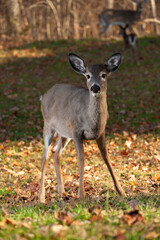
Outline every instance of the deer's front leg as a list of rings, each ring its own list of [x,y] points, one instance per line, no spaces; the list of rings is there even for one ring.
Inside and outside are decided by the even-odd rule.
[[[105,138],[105,131],[100,138],[96,140],[97,142],[97,144],[99,148],[103,158],[107,166],[113,180],[114,184],[116,190],[119,195],[125,196],[125,193],[122,188],[115,174],[114,173],[112,166],[110,162],[107,148]]]
[[[42,159],[42,167],[41,178],[40,183],[39,198],[39,202],[41,203],[45,203],[45,188],[44,184],[45,180],[45,175],[47,164],[48,160],[47,162],[46,151],[44,151]]]
[[[79,186],[78,197],[80,198],[84,198],[85,194],[84,189],[84,154],[83,143],[82,139],[78,136],[77,137],[75,133],[73,138],[77,153],[78,159],[79,175]]]
[[[42,168],[41,175],[40,185],[39,196],[39,202],[41,203],[45,203],[45,185],[44,187],[45,179],[45,175],[48,159],[49,151],[49,147],[51,143],[52,135],[50,131],[47,131],[45,127],[44,128],[44,138],[45,148],[43,154],[42,161],[42,165],[41,170]]]

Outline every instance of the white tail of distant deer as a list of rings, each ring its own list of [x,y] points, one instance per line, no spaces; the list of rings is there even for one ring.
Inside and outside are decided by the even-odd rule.
[[[105,39],[107,42],[107,35],[106,33],[112,25],[123,25],[128,24],[131,30],[131,25],[135,24],[140,18],[142,11],[142,4],[146,1],[144,0],[140,1],[136,0],[133,1],[136,2],[137,6],[137,9],[135,10],[123,10],[111,9],[107,9],[101,12],[99,16],[100,23],[99,36],[99,44],[101,41],[101,36],[104,32],[105,34]]]
[[[126,31],[129,26],[127,23],[125,27],[124,27],[120,25],[119,28],[120,26],[120,33],[123,37],[124,43],[124,51],[128,48],[130,48],[132,52],[132,60],[134,60],[138,63],[136,64],[139,65],[138,47],[137,42],[137,35],[134,33],[127,34],[127,32]]]
[[[61,167],[59,155],[67,144],[72,139],[74,142],[78,157],[79,177],[79,189],[78,196],[83,199],[85,194],[84,191],[84,159],[83,140],[89,140],[96,139],[99,149],[112,177],[116,191],[121,195],[125,195],[123,190],[113,171],[111,163],[110,164],[105,138],[105,128],[108,118],[107,101],[106,103],[107,79],[108,75],[119,67],[121,60],[121,55],[117,53],[113,55],[107,60],[105,64],[86,65],[82,59],[75,54],[71,53],[69,56],[69,60],[71,65],[76,72],[85,76],[87,80],[87,88],[82,88],[67,84],[58,84],[49,89],[42,97],[41,108],[44,120],[44,127],[43,134],[45,147],[42,159],[42,172],[40,185],[39,200],[41,202],[45,202],[45,191],[44,184],[45,172],[49,154],[49,147],[54,137],[57,136],[57,140],[53,148],[54,156],[53,154],[58,186],[58,192],[61,197],[64,193],[64,187],[61,172]]]

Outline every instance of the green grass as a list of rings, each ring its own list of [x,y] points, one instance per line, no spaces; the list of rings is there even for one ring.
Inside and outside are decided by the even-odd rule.
[[[65,180],[65,187],[68,197],[60,199],[56,190],[57,181],[53,164],[53,159],[49,161],[46,177],[46,204],[38,204],[38,193],[41,169],[41,158],[44,147],[42,137],[43,121],[40,109],[40,102],[39,97],[55,83],[72,83],[77,85],[86,86],[86,82],[84,78],[72,71],[68,61],[68,53],[73,52],[84,58],[87,63],[104,63],[110,55],[116,52],[121,52],[122,42],[112,41],[109,47],[104,44],[100,47],[97,41],[93,39],[74,41],[35,42],[11,49],[1,49],[0,70],[0,102],[1,106],[0,129],[0,154],[0,239],[70,239],[125,239],[129,240],[146,239],[160,239],[160,199],[159,182],[160,170],[159,166],[160,146],[159,133],[160,103],[160,75],[159,71],[160,67],[159,55],[160,37],[152,37],[148,38],[140,38],[138,43],[140,59],[140,66],[132,63],[129,49],[124,53],[121,66],[108,80],[107,100],[110,117],[106,129],[107,142],[112,163],[126,193],[126,197],[121,198],[114,192],[111,178],[96,146],[95,141],[85,143],[85,155],[86,163],[85,178],[86,198],[84,202],[76,198],[78,190],[77,181],[77,170],[76,153],[72,142],[62,154],[62,169]],[[130,212],[130,200],[137,200],[138,208],[142,216],[142,221],[129,225],[123,221],[124,214]],[[100,211],[97,215],[89,211],[90,207],[99,205]],[[126,141],[132,141],[131,148],[126,147]]]
[[[128,211],[129,209],[126,204],[124,204],[122,199],[118,201],[116,200],[116,196],[112,198],[108,196],[106,202],[101,205],[103,212],[105,216],[103,219],[96,221],[90,221],[92,215],[89,213],[88,209],[91,205],[90,202],[80,203],[72,205],[61,203],[60,202],[52,204],[46,205],[33,205],[31,204],[27,206],[14,206],[10,208],[10,214],[9,218],[14,219],[17,224],[16,228],[11,224],[5,227],[0,233],[0,237],[7,239],[13,239],[16,234],[19,236],[23,235],[28,238],[32,232],[31,239],[37,239],[45,237],[45,239],[52,239],[56,232],[52,231],[51,225],[61,224],[61,221],[55,219],[55,213],[59,210],[66,212],[68,211],[72,216],[74,221],[79,220],[76,224],[68,227],[65,233],[65,239],[87,239],[94,236],[96,240],[101,236],[102,239],[109,237],[108,239],[114,239],[119,233],[123,228],[123,234],[128,239],[145,239],[144,237],[151,227],[150,224],[152,221],[152,228],[158,232],[158,226],[155,222],[160,218],[159,213],[157,209],[156,203],[159,201],[158,196],[151,200],[152,199],[143,196],[139,197],[135,197],[143,204],[139,208],[141,213],[144,217],[146,224],[140,223],[134,227],[125,225],[122,221],[123,211]],[[116,203],[113,207],[111,204],[111,200]],[[63,234],[59,233],[61,238]]]

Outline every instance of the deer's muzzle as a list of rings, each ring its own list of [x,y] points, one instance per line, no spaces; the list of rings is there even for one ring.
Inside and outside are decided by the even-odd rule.
[[[91,86],[91,90],[93,93],[97,93],[100,92],[100,86],[96,84],[95,84]]]

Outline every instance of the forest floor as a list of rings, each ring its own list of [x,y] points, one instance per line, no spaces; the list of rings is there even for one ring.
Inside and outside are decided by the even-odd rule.
[[[41,160],[44,147],[42,137],[43,121],[40,109],[40,96],[55,83],[70,83],[86,87],[86,81],[84,77],[77,74],[72,70],[68,61],[68,53],[73,52],[80,56],[89,63],[105,63],[108,57],[115,52],[121,52],[122,42],[111,41],[109,48],[104,42],[100,47],[96,40],[65,41],[49,42],[39,42],[13,47],[4,42],[0,47],[0,103],[1,107],[0,128],[0,239],[12,239],[16,240],[35,239],[114,239],[118,240],[133,239],[160,239],[160,112],[160,37],[139,38],[139,46],[140,66],[133,62],[129,50],[123,54],[123,60],[118,70],[108,78],[107,100],[110,117],[106,129],[106,139],[112,164],[116,174],[119,178],[122,186],[126,193],[126,197],[118,197],[114,190],[112,180],[99,152],[95,141],[88,141],[84,142],[85,152],[85,172],[84,181],[86,196],[84,201],[77,199],[78,185],[78,172],[76,152],[72,141],[66,148],[61,157],[63,175],[65,184],[66,196],[61,199],[57,193],[57,182],[52,158],[49,162],[46,175],[46,204],[38,204],[38,195],[41,172]]]

